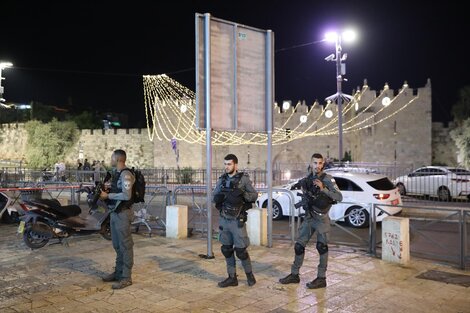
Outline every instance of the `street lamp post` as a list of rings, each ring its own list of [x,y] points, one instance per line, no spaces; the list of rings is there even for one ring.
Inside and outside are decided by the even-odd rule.
[[[13,65],[13,64],[9,62],[0,62],[0,104],[2,104],[2,106],[5,101],[4,97],[3,99],[4,88],[2,85],[2,80],[6,79],[2,77],[2,70],[6,68],[14,66]]]
[[[343,121],[342,110],[343,98],[346,98],[347,100],[351,100],[352,96],[342,93],[342,80],[348,80],[343,77],[346,72],[345,67],[345,63],[343,63],[347,57],[346,53],[342,54],[342,38],[344,37],[345,40],[354,40],[356,34],[352,31],[348,30],[341,34],[331,33],[327,33],[324,38],[328,41],[335,41],[335,54],[332,54],[325,58],[326,61],[336,61],[336,78],[337,92],[333,95],[326,98],[326,100],[332,101],[336,100],[337,104],[338,118],[338,160],[341,161],[343,157]]]

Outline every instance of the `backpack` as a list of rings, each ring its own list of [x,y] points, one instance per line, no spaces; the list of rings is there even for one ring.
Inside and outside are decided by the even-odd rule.
[[[146,184],[144,176],[140,170],[132,168],[132,169],[127,168],[134,176],[135,177],[135,181],[132,190],[132,199],[133,203],[145,202],[145,198]]]

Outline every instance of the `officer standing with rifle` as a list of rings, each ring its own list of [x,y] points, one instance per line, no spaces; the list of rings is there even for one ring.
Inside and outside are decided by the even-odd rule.
[[[305,252],[305,247],[315,232],[317,232],[317,241],[316,248],[319,254],[319,263],[316,279],[306,284],[309,289],[326,288],[326,274],[328,258],[328,242],[327,235],[330,229],[330,221],[328,213],[333,203],[342,201],[342,195],[337,186],[333,177],[323,172],[324,162],[323,155],[316,153],[312,155],[310,164],[311,172],[308,176],[300,180],[298,183],[302,190],[302,200],[296,207],[302,206],[305,211],[305,218],[299,230],[299,235],[294,246],[295,256],[294,261],[291,267],[291,273],[278,281],[282,284],[300,283],[299,271],[303,263]]]
[[[220,214],[219,223],[220,234],[219,239],[222,245],[221,250],[226,259],[228,278],[218,283],[221,288],[238,285],[235,255],[240,259],[247,277],[247,284],[252,287],[256,282],[252,269],[251,261],[248,253],[246,249],[250,245],[245,223],[247,219],[247,211],[257,199],[257,192],[253,187],[248,175],[242,172],[238,172],[238,158],[233,154],[227,154],[224,159],[225,173],[219,179],[213,193],[213,199]]]
[[[115,282],[112,286],[113,289],[121,289],[126,287],[132,285],[132,268],[134,263],[133,242],[131,231],[131,224],[134,218],[134,213],[132,209],[133,199],[133,186],[135,182],[135,177],[126,165],[126,151],[118,149],[114,151],[111,157],[111,165],[113,169],[111,188],[109,192],[101,191],[100,198],[103,200],[107,200],[107,204],[111,212],[110,217],[112,243],[116,253],[115,270],[101,279],[106,282]]]

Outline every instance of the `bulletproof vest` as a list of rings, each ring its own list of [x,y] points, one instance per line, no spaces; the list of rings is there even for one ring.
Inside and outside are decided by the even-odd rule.
[[[124,169],[120,171],[122,172],[114,171],[113,171],[111,180],[110,193],[121,193],[122,189],[118,187],[118,182],[120,178],[120,174],[126,169]],[[107,204],[110,209],[111,210],[119,212],[122,208],[129,207],[132,205],[132,200],[127,201],[123,201],[121,200],[118,206],[119,207],[115,207],[117,202],[120,200],[115,200],[107,199]]]
[[[221,210],[225,216],[229,217],[233,217],[237,218],[242,213],[245,203],[242,190],[238,188],[238,186],[242,176],[244,175],[243,172],[239,172],[231,178],[230,178],[228,174],[224,174],[222,177],[221,191],[224,195],[224,201]]]
[[[332,199],[324,193],[319,191],[319,188],[312,182],[315,178],[312,174],[307,179],[307,187],[309,199],[308,202],[309,206],[309,210],[312,210],[317,213],[324,214],[328,213],[332,203]],[[323,182],[323,180],[327,173],[323,173],[317,178]]]
[[[111,181],[110,192],[113,193],[120,193],[122,190],[118,188],[117,184],[120,176],[120,172],[115,171],[114,170],[112,174]]]

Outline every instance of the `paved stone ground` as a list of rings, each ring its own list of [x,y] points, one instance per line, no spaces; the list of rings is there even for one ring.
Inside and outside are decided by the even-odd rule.
[[[217,282],[226,277],[225,264],[218,242],[213,240],[214,260],[201,259],[198,255],[207,253],[207,240],[198,236],[182,240],[169,239],[156,235],[151,237],[141,234],[134,234],[135,250],[134,284],[122,290],[111,290],[111,284],[102,282],[100,276],[112,270],[115,254],[110,242],[103,239],[98,235],[70,238],[68,247],[60,244],[50,245],[35,251],[28,249],[16,234],[16,225],[0,225],[0,313],[19,312],[278,312],[427,312],[470,312],[470,287],[417,278],[419,274],[432,270],[466,275],[470,273],[432,262],[415,259],[406,267],[390,264],[349,247],[330,246],[330,260],[327,281],[329,287],[319,290],[308,290],[304,284],[314,278],[318,259],[314,246],[308,246],[306,261],[301,273],[301,283],[297,285],[280,285],[277,280],[289,272],[293,256],[293,249],[289,241],[274,241],[274,248],[251,246],[249,250],[253,263],[257,284],[251,288],[246,285],[246,278],[238,260],[239,286],[222,289],[217,287]]]

